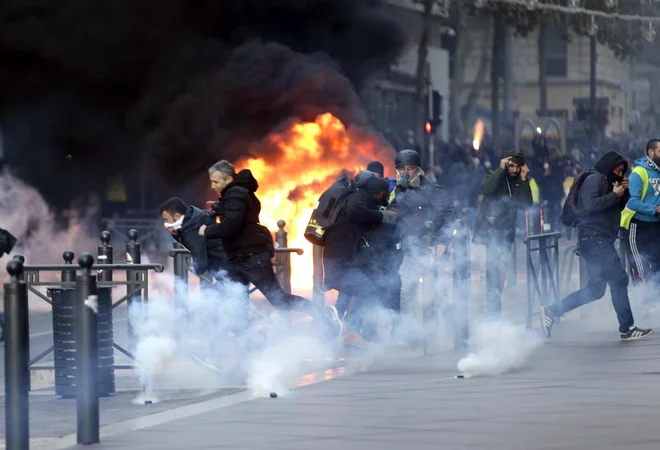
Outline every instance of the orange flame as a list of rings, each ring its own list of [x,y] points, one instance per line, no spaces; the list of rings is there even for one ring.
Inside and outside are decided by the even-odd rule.
[[[324,113],[310,123],[295,122],[285,131],[271,133],[265,140],[250,147],[250,155],[265,155],[242,159],[236,163],[237,170],[244,168],[250,169],[260,184],[257,193],[262,205],[260,221],[274,233],[278,230],[277,223],[281,218],[285,221],[289,247],[305,249],[304,256],[291,255],[292,271],[291,283],[294,290],[311,291],[313,271],[312,245],[304,238],[303,233],[320,195],[345,171],[352,175],[365,168],[368,163],[374,160],[380,160],[385,167],[389,167],[394,157],[394,150],[371,134],[359,129],[346,128],[339,119],[329,113]]]
[[[479,119],[475,123],[474,127],[473,140],[473,147],[475,150],[479,150],[481,143],[483,139],[484,129],[484,125],[483,120]]]

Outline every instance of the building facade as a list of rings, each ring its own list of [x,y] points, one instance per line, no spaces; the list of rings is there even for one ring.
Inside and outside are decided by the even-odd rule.
[[[590,38],[567,35],[567,31],[553,26],[547,28],[546,45],[547,107],[549,116],[562,117],[567,120],[580,120],[579,106],[588,106],[590,94]],[[606,128],[606,134],[628,132],[629,62],[619,60],[608,47],[597,44],[596,86],[597,103],[607,107],[609,123]],[[513,37],[512,42],[511,57],[513,84],[512,108],[516,117],[536,116],[539,112],[540,106],[538,29],[523,37]],[[472,52],[466,56],[465,85],[463,96],[464,102],[478,73],[482,52],[492,52],[492,41],[483,39],[486,18],[471,18],[468,27],[468,39],[472,40]],[[490,110],[491,94],[490,76],[487,77],[479,96],[479,104],[486,110]]]

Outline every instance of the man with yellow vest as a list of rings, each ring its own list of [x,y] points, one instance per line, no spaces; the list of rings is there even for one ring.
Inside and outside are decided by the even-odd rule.
[[[632,266],[638,279],[643,282],[655,279],[660,275],[660,215],[660,140],[652,139],[646,145],[646,156],[635,161],[635,167],[629,178],[629,187],[630,197],[621,215],[621,227],[628,230],[628,240]]]

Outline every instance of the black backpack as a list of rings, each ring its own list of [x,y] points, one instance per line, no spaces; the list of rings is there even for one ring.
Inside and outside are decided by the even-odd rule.
[[[578,198],[579,190],[584,182],[588,177],[597,172],[593,171],[585,171],[578,176],[574,181],[570,189],[563,207],[561,218],[561,223],[567,227],[576,228],[577,226],[577,222],[583,211],[578,208]]]
[[[339,215],[345,207],[348,195],[356,190],[354,183],[347,175],[344,175],[330,186],[320,197],[315,208],[312,213],[309,221],[304,233],[304,237],[312,244],[320,246],[324,245],[327,232],[335,223]]]

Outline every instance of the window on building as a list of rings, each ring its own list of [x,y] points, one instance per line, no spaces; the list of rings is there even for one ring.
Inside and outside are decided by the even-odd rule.
[[[566,109],[549,109],[544,117],[564,118],[568,119],[568,110]],[[542,111],[538,110],[536,112],[538,116],[541,116],[541,112]]]
[[[561,24],[548,24],[546,31],[546,76],[566,77],[568,70],[568,43],[566,37],[567,32],[566,27]]]

